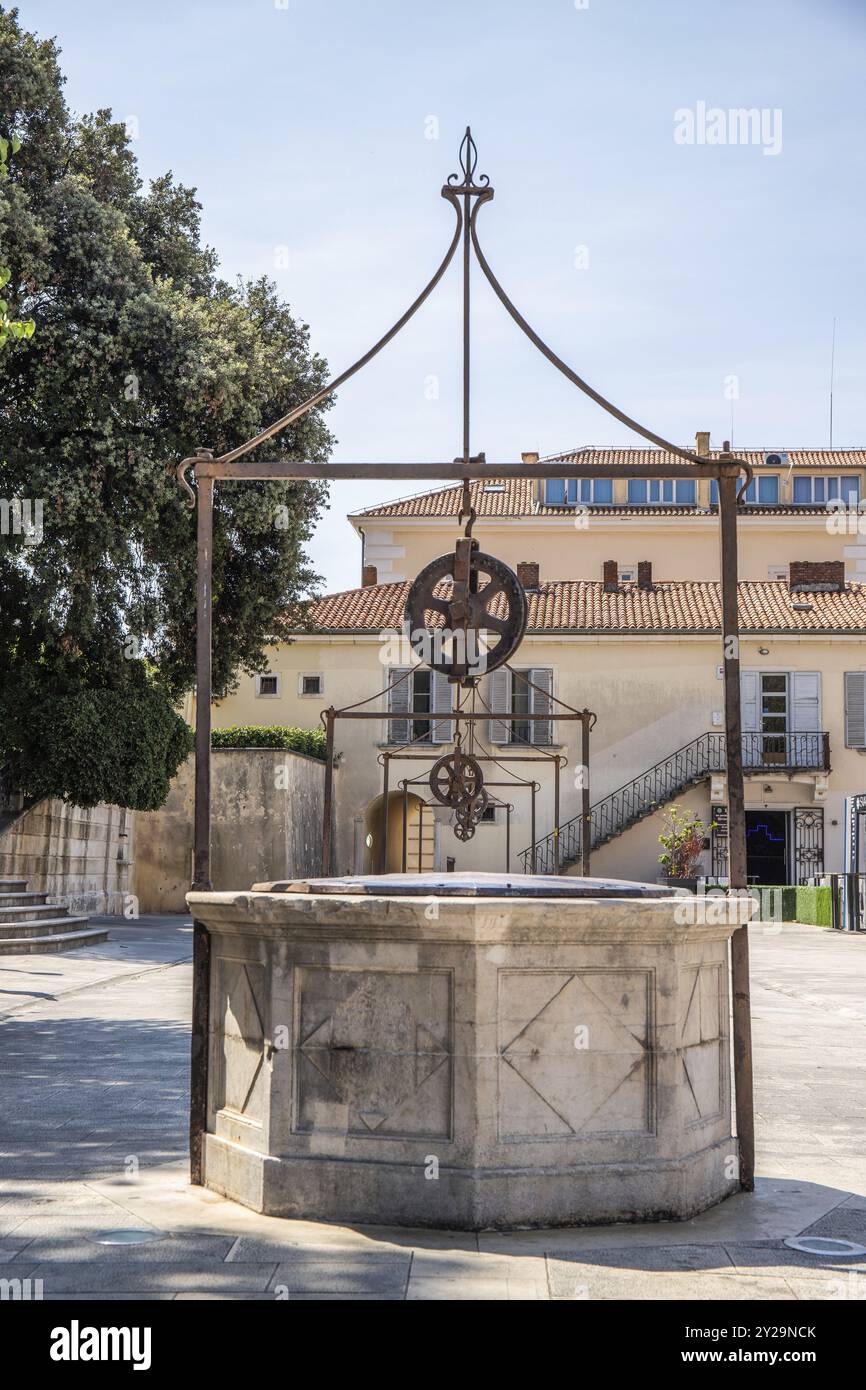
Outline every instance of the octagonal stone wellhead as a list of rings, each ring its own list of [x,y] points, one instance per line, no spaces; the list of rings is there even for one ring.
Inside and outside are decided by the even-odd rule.
[[[204,1165],[206,1185],[263,1213],[307,1219],[472,1229],[689,1218],[738,1189],[736,1143],[731,1134],[728,937],[756,911],[751,898],[706,899],[629,881],[492,874],[390,875],[255,885],[249,892],[191,892],[188,905],[211,935],[210,1055]]]

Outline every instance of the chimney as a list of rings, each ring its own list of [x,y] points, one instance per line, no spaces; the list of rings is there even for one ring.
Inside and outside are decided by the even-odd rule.
[[[362,569],[362,587],[369,587],[377,585],[378,581],[377,572],[377,567],[372,564],[365,564]]]
[[[606,560],[603,564],[603,584],[605,592],[618,592],[618,564],[616,560]]]
[[[521,460],[523,464],[528,465],[537,464],[539,461],[539,456],[538,452],[521,452]]]
[[[698,431],[695,436],[695,452],[702,457],[708,455],[710,451],[710,432]]]
[[[539,586],[539,566],[538,562],[518,562],[517,567],[517,576],[520,583],[524,589],[531,590],[537,590]]]
[[[639,561],[637,571],[637,584],[639,589],[645,590],[649,590],[653,588],[652,573],[652,562],[648,561]]]
[[[791,561],[789,569],[789,589],[790,593],[801,592],[842,592],[845,588],[845,561],[830,560],[828,561]]]

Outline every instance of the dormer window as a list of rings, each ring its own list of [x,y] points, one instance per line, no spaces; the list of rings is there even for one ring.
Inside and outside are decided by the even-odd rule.
[[[793,477],[793,501],[795,505],[806,505],[823,506],[829,501],[841,501],[847,506],[856,506],[859,501],[859,476],[839,476],[808,475]]]
[[[752,480],[745,492],[744,497],[745,502],[752,504],[767,505],[779,505],[779,475],[765,475]],[[714,506],[718,505],[718,486],[716,481],[712,480],[710,484],[710,504]]]
[[[628,502],[635,505],[671,505],[696,506],[696,481],[688,478],[668,479],[655,479],[634,478],[628,480]]]
[[[609,505],[613,504],[613,480],[609,478],[592,478],[570,479],[545,479],[544,490],[544,501],[548,506]]]

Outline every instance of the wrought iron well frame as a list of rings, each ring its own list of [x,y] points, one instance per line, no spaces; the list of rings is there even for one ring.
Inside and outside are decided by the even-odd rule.
[[[453,173],[440,191],[456,213],[456,224],[447,252],[432,277],[403,315],[362,357],[309,398],[242,444],[216,457],[206,447],[179,463],[176,476],[197,516],[196,675],[194,890],[210,890],[210,823],[213,512],[215,484],[220,481],[287,480],[402,480],[423,481],[539,478],[538,464],[488,463],[483,453],[470,454],[470,271],[472,254],[503,306],[538,350],[578,389],[626,427],[682,462],[632,465],[628,476],[666,478],[684,476],[717,480],[718,496],[729,841],[729,884],[734,890],[746,888],[746,840],[741,735],[738,594],[737,511],[753,473],[750,464],[730,451],[728,443],[715,461],[679,446],[634,420],[589,385],[542,340],[505,293],[481,250],[476,224],[480,208],[495,196],[486,174],[476,177],[477,149],[468,126],[459,150],[462,177]],[[463,455],[449,462],[399,463],[369,462],[336,464],[286,460],[252,461],[243,458],[329,397],[383,349],[411,319],[443,277],[462,241],[463,263]],[[731,937],[734,1065],[740,1186],[750,1192],[754,1186],[754,1130],[748,933],[743,925]],[[210,983],[210,941],[205,926],[194,921],[190,1121],[190,1163],[192,1183],[202,1182],[203,1137],[206,1130]],[[544,463],[545,478],[622,477],[620,465]],[[195,491],[187,477],[194,471]]]

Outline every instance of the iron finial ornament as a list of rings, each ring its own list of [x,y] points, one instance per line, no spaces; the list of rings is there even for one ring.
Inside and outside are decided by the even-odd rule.
[[[459,162],[463,177],[461,183],[457,174],[453,173],[448,177],[446,186],[453,191],[470,193],[474,192],[478,193],[485,192],[492,197],[494,189],[490,188],[489,177],[485,174],[480,175],[476,184],[475,175],[478,159],[477,147],[468,125],[459,149]]]

